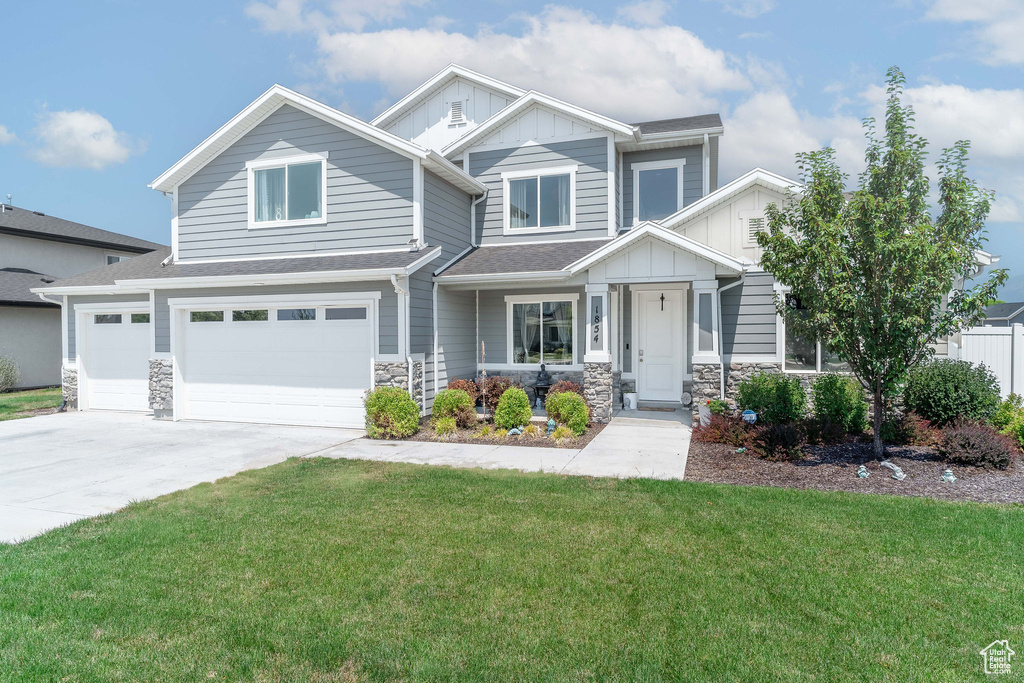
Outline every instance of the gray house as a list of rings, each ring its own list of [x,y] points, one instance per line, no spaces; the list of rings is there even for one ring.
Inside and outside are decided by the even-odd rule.
[[[61,312],[59,303],[44,300],[30,290],[48,285],[58,278],[65,278],[158,249],[161,245],[65,220],[23,208],[0,204],[0,356],[12,357],[20,368],[20,381],[15,388],[30,388],[59,385],[61,381]]]
[[[994,304],[986,307],[986,317],[982,324],[986,326],[1007,327],[1017,324],[1024,324],[1024,302],[1013,302],[1007,303]]]
[[[150,410],[170,418],[318,425],[363,426],[362,394],[376,384],[407,387],[426,415],[449,379],[501,373],[531,385],[542,364],[555,376],[583,383],[599,420],[605,420],[624,391],[636,391],[641,401],[676,403],[731,394],[738,380],[759,368],[810,374],[844,366],[817,344],[788,336],[772,302],[780,286],[760,268],[756,234],[763,228],[766,204],[786,202],[797,183],[758,168],[718,188],[718,143],[724,129],[717,114],[629,124],[451,65],[368,123],[275,85],[150,184],[172,200],[171,247],[36,289],[62,301],[65,339],[63,380],[67,400],[80,409]]]

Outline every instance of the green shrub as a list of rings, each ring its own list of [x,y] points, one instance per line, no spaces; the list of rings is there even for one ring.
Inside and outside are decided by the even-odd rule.
[[[841,443],[847,438],[848,432],[845,426],[833,423],[830,419],[814,417],[803,422],[800,426],[803,436],[807,443],[812,445]]]
[[[582,435],[590,422],[590,411],[586,402],[580,394],[570,391],[565,391],[554,395],[549,395],[546,401],[545,406],[548,416],[556,421],[569,427],[575,435]]]
[[[1021,397],[1015,393],[1011,393],[1007,398],[1000,403],[997,409],[991,418],[991,423],[998,429],[1002,430],[1024,420],[1024,402]]]
[[[916,367],[909,373],[904,394],[904,405],[937,426],[943,427],[959,419],[976,420],[988,420],[999,408],[999,390],[996,378],[984,365],[974,365],[966,361],[941,359]]]
[[[775,462],[783,461],[796,462],[803,458],[803,438],[799,430],[791,424],[776,423],[763,426],[757,428],[753,440],[753,451],[759,457]]]
[[[6,391],[14,387],[18,382],[20,378],[20,371],[17,365],[13,359],[9,357],[0,356],[0,392]]]
[[[725,400],[718,399],[710,400],[705,403],[712,415],[724,415],[728,408],[728,404]]]
[[[561,425],[556,428],[552,434],[552,439],[557,441],[561,441],[565,439],[572,438],[574,435],[573,431],[566,425]]]
[[[812,386],[812,393],[815,417],[823,423],[828,422],[855,434],[864,431],[867,425],[868,404],[864,397],[860,384],[852,377],[829,373],[817,377]]]
[[[406,390],[396,387],[380,387],[368,392],[365,400],[366,412],[366,428],[369,437],[377,439],[396,439],[410,436],[419,430],[420,408]]]
[[[737,402],[742,409],[756,412],[760,424],[782,424],[796,422],[804,418],[806,410],[806,398],[798,377],[776,373],[761,372],[738,385]]]
[[[453,379],[448,381],[447,389],[454,390],[461,390],[466,392],[470,399],[474,407],[480,397],[480,389],[475,380],[467,379]]]
[[[908,445],[933,447],[941,437],[941,430],[934,426],[929,421],[911,411],[903,415],[892,415],[885,418],[882,425],[881,436],[883,442],[895,445]]]
[[[456,433],[458,426],[455,418],[450,416],[446,417],[435,417],[433,420],[433,426],[435,434],[439,436],[443,436]]]
[[[532,412],[529,399],[524,390],[517,387],[510,387],[502,393],[494,413],[494,421],[497,426],[507,430],[523,426],[529,423],[532,416]]]
[[[440,391],[435,398],[431,414],[436,418],[452,418],[461,429],[474,425],[477,419],[472,398],[465,390],[448,388]]]
[[[484,400],[484,405],[488,413],[494,414],[501,397],[508,389],[518,385],[511,378],[502,376],[489,376],[491,377],[480,378],[477,382]]]
[[[967,420],[957,420],[955,423],[946,427],[936,448],[939,455],[948,462],[963,465],[1007,469],[1015,459],[1018,445],[1010,438],[998,432],[989,425],[980,422]]]

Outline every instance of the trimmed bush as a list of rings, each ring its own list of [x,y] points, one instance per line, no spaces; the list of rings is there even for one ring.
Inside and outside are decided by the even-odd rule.
[[[883,442],[895,445],[908,445],[933,447],[941,437],[941,431],[924,418],[911,411],[901,416],[889,416],[883,422],[881,434]]]
[[[550,387],[547,394],[549,397],[556,394],[567,392],[572,392],[584,396],[582,386],[574,382],[566,380],[559,380]]]
[[[580,394],[570,391],[565,391],[554,395],[549,395],[546,401],[545,406],[548,416],[558,423],[568,426],[577,437],[583,434],[590,423],[590,410],[586,402]]]
[[[718,399],[709,400],[705,403],[712,415],[724,415],[728,408],[728,404],[725,400]]]
[[[459,428],[465,428],[475,424],[477,419],[473,401],[465,390],[448,388],[440,391],[435,398],[431,414],[436,418],[453,418]]]
[[[737,402],[743,410],[752,410],[757,413],[759,424],[786,424],[803,420],[806,410],[806,398],[798,377],[777,373],[760,372],[738,385]]]
[[[692,440],[699,443],[715,443],[726,444],[737,448],[748,446],[753,430],[737,416],[729,416],[712,413],[707,425],[699,424],[692,429]]]
[[[380,387],[368,392],[365,400],[366,412],[366,427],[369,437],[377,439],[398,439],[410,436],[419,430],[420,408],[406,390],[396,387]]]
[[[860,384],[853,378],[832,373],[819,376],[812,385],[812,393],[815,417],[823,424],[830,423],[854,434],[863,432],[867,425],[868,404],[864,397]]]
[[[1015,459],[1018,445],[1009,437],[998,432],[990,426],[980,422],[967,420],[959,420],[943,430],[942,436],[936,448],[939,455],[948,462],[961,465],[1007,469]]]
[[[529,399],[524,390],[517,387],[509,387],[501,395],[494,413],[494,421],[497,426],[507,430],[523,426],[529,423],[532,416],[532,412]]]
[[[517,386],[515,382],[509,377],[497,376],[484,377],[477,380],[484,401],[484,405],[487,411],[492,414],[494,413],[502,395],[510,388]]]
[[[472,402],[472,405],[475,406],[480,396],[480,389],[475,380],[461,379],[453,379],[448,381],[447,389],[454,390],[461,390],[466,392]]]
[[[14,387],[20,379],[20,371],[14,360],[10,357],[0,356],[0,392],[6,391]]]
[[[753,451],[759,457],[775,462],[796,462],[803,458],[803,439],[799,430],[791,424],[771,424],[756,428],[753,440]]]
[[[443,436],[456,433],[458,427],[455,417],[434,417],[433,424],[435,434],[439,436]]]
[[[983,365],[974,365],[966,361],[947,359],[940,359],[912,369],[909,374],[904,393],[904,405],[940,428],[950,424],[959,419],[974,420],[987,420],[995,414],[1000,404],[998,383],[995,376]]]

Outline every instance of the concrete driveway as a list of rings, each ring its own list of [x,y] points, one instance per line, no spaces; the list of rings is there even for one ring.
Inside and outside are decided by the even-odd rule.
[[[133,501],[149,499],[204,482],[281,462],[289,457],[311,455],[363,436],[360,430],[220,423],[156,421],[146,414],[95,412],[74,412],[0,422],[0,543],[18,541],[83,518],[111,512]]]

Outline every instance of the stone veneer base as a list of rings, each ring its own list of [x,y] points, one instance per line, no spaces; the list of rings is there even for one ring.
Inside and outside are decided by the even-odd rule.
[[[62,366],[62,399],[67,410],[73,410],[78,408],[78,373],[76,368]]]
[[[173,415],[173,360],[169,358],[151,358],[149,362],[149,407],[156,412],[165,412]]]
[[[592,421],[600,423],[605,423],[609,421],[612,413],[613,390],[613,375],[611,362],[605,363],[584,363],[584,380],[583,384],[584,396],[592,409]]]

